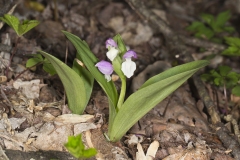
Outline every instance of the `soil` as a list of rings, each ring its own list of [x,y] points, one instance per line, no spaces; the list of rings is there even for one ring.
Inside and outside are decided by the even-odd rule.
[[[60,0],[56,1],[38,0],[34,1],[28,0],[21,0],[17,1],[6,1],[0,2],[0,16],[8,12],[16,3],[17,5],[12,14],[16,16],[21,20],[28,19],[37,20],[41,23],[19,39],[11,27],[5,24],[0,31],[0,72],[0,101],[0,159],[7,160],[40,159],[44,160],[57,159],[77,159],[68,153],[64,145],[67,141],[68,136],[82,134],[84,143],[88,147],[95,147],[99,153],[90,159],[115,160],[142,160],[147,159],[146,154],[153,152],[147,158],[156,160],[189,159],[204,159],[225,160],[240,159],[239,130],[239,97],[232,95],[231,90],[227,90],[227,100],[222,88],[201,81],[200,75],[220,65],[229,65],[235,72],[240,73],[239,57],[227,57],[220,54],[222,50],[226,48],[226,44],[217,44],[206,39],[198,39],[185,28],[193,22],[200,21],[201,13],[208,13],[215,16],[224,11],[228,10],[232,13],[228,24],[236,28],[236,32],[220,36],[231,36],[238,37],[239,29],[239,0],[217,0],[213,1],[203,0],[194,1],[188,0],[177,1],[173,0],[165,1],[145,0],[141,1],[131,0],[122,1],[118,0],[74,0],[68,1]],[[83,115],[72,115],[68,107],[63,85],[57,75],[52,76],[45,72],[40,65],[31,70],[25,68],[27,60],[39,50],[46,51],[71,66],[76,55],[76,50],[60,30],[71,32],[87,42],[93,53],[101,60],[107,60],[105,41],[119,33],[128,47],[136,52],[139,57],[135,60],[137,67],[133,77],[127,80],[127,96],[136,91],[149,78],[174,66],[196,60],[203,59],[211,55],[216,55],[210,61],[210,65],[201,70],[139,120],[123,137],[119,142],[113,143],[107,141],[103,134],[107,131],[109,113],[107,96],[96,82],[89,102]],[[120,91],[121,82],[117,79],[114,84]]]

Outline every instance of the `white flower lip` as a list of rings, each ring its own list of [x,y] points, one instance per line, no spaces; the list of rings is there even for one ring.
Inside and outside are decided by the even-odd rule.
[[[123,56],[123,57],[125,60],[126,61],[122,63],[121,69],[126,77],[128,78],[132,77],[134,72],[136,69],[136,63],[131,60],[132,56],[133,58],[137,58],[137,55],[135,51],[131,50],[127,51]]]
[[[131,58],[127,58],[125,62],[122,63],[121,69],[126,77],[128,78],[132,77],[135,70],[136,70],[136,66],[135,62],[131,61]]]
[[[110,49],[106,54],[108,58],[112,61],[115,59],[118,54],[119,51],[115,48],[110,48]]]

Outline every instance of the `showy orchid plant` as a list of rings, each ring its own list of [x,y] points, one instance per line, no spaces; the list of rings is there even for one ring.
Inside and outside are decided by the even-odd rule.
[[[174,91],[199,69],[207,65],[208,61],[204,60],[196,61],[174,67],[159,74],[149,79],[134,93],[130,95],[127,99],[125,98],[126,88],[126,78],[129,78],[133,76],[137,66],[133,60],[137,58],[136,52],[132,50],[127,50],[125,45],[120,35],[110,38],[106,42],[106,47],[108,50],[106,54],[109,60],[110,61],[98,60],[92,52],[86,42],[82,40],[78,37],[68,32],[64,31],[63,32],[66,36],[73,44],[77,50],[77,55],[73,65],[72,69],[56,58],[45,52],[41,51],[42,55],[46,57],[51,62],[63,83],[67,95],[69,108],[76,114],[82,114],[89,100],[92,90],[94,80],[96,80],[105,92],[109,101],[109,114],[108,131],[106,134],[108,139],[113,142],[119,141],[136,122],[161,101]],[[111,78],[113,71],[121,78],[121,88],[119,94]]]

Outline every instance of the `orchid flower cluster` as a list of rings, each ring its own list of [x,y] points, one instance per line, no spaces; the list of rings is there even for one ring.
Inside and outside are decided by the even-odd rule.
[[[132,61],[132,58],[137,58],[137,53],[132,50],[128,50],[122,57],[125,61],[121,63],[121,69],[124,75],[128,78],[132,77],[134,72],[136,69],[136,63]],[[119,51],[117,43],[111,38],[109,38],[106,42],[106,47],[108,50],[108,52],[106,54],[109,60],[110,60],[113,62],[119,54],[118,55]],[[102,61],[99,62],[94,66],[98,67],[99,71],[103,73],[104,74],[107,81],[109,82],[111,79],[111,74],[112,74],[114,69],[112,64],[110,62],[102,60]]]

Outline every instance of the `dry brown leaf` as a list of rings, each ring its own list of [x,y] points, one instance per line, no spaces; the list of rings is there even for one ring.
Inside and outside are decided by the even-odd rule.
[[[74,124],[86,122],[94,118],[94,116],[93,115],[89,115],[85,114],[86,115],[69,114],[63,114],[65,115],[61,115],[55,118],[54,121],[59,123],[68,124]]]

